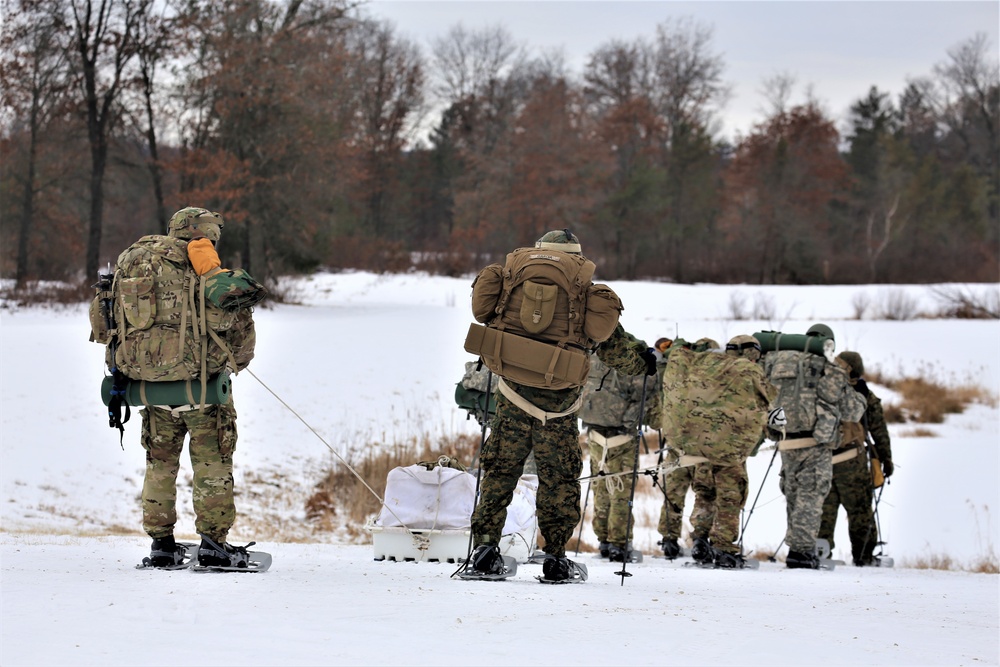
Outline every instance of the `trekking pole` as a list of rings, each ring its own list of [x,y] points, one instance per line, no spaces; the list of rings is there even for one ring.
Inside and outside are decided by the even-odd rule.
[[[482,421],[481,428],[481,440],[473,461],[481,463],[477,468],[473,510],[470,516],[470,527],[466,558],[452,574],[452,577],[461,572],[469,567],[470,563],[473,544],[472,518],[478,505],[479,499],[480,484],[482,472],[481,455],[485,444],[487,427],[489,414],[488,408],[491,393],[487,390],[486,397],[486,408],[485,417]],[[492,383],[492,371],[488,369],[486,389],[490,390]]]
[[[772,555],[768,558],[769,562],[777,562],[776,559],[778,552],[784,544],[785,539],[784,536],[782,540],[779,544]]]
[[[585,521],[585,515],[589,500],[589,497],[591,489],[591,482],[588,481],[584,504],[581,516],[580,527],[578,532],[578,536],[575,554],[578,558],[580,552],[580,548],[582,536],[583,525]]]
[[[740,550],[742,554],[744,533],[747,526],[752,515],[770,470],[778,452],[778,448],[775,447],[771,460],[763,478],[760,486],[750,509],[746,517],[745,522],[741,525],[739,542]]]
[[[634,455],[632,481],[628,506],[629,510],[626,533],[625,546],[626,551],[623,555],[622,566],[622,570],[615,573],[621,575],[621,586],[623,586],[625,578],[633,576],[627,572],[627,563],[631,554],[629,547],[633,522],[633,511],[635,491],[638,476],[639,460],[639,450],[640,440],[644,442],[644,436],[642,428],[642,416],[644,412],[646,389],[646,380],[648,376],[643,375],[643,379],[642,392],[640,401],[639,420],[637,428],[637,439],[634,450]]]

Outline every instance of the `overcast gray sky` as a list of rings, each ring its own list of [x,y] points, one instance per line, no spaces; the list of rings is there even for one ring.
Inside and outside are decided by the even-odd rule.
[[[460,22],[469,30],[499,24],[535,53],[560,47],[573,74],[580,75],[589,53],[611,39],[653,38],[656,25],[669,18],[689,17],[714,28],[713,51],[722,55],[726,66],[724,77],[733,87],[733,95],[722,117],[723,134],[731,138],[736,131],[744,133],[763,117],[764,99],[760,92],[763,80],[781,72],[793,75],[798,82],[790,103],[805,101],[807,86],[841,128],[851,104],[865,95],[872,84],[896,97],[904,89],[908,77],[929,75],[934,65],[946,60],[948,49],[980,32],[986,33],[997,58],[1000,28],[1000,2],[926,1],[885,0],[880,2],[788,0],[784,1],[733,0],[727,1],[704,0],[692,2],[552,0],[548,1],[434,0],[373,0],[366,5],[368,14],[394,22],[398,32],[418,44],[429,54],[432,40]]]

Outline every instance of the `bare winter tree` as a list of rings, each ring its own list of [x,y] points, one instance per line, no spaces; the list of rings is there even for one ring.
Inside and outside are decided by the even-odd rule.
[[[60,21],[57,2],[15,2],[8,0],[2,4],[5,21],[0,62],[3,107],[13,126],[18,124],[17,131],[26,134],[25,174],[21,180],[21,209],[18,227],[15,278],[17,288],[23,287],[29,275],[29,238],[35,225],[35,205],[39,187],[37,176],[39,145],[45,138],[45,130],[62,108],[61,102],[66,93],[65,25]]]
[[[136,38],[138,23],[151,8],[152,0],[70,0],[68,10],[72,36],[69,51],[72,55],[70,61],[78,82],[75,94],[84,108],[91,158],[90,191],[90,207],[85,268],[87,278],[93,278],[97,275],[100,259],[104,206],[104,179],[107,166],[110,135],[121,117],[120,100],[128,68],[136,55],[137,45]]]

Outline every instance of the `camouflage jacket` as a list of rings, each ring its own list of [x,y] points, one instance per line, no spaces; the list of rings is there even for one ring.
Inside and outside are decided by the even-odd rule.
[[[882,461],[891,460],[892,456],[890,438],[882,407],[881,400],[868,387],[866,382],[862,379],[851,380],[854,389],[866,399],[866,407],[863,419],[863,423],[867,431],[871,434],[874,445],[875,455]]]

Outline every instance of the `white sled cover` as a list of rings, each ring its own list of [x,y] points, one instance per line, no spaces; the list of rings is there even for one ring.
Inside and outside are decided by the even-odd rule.
[[[475,501],[476,477],[470,473],[443,466],[437,466],[430,470],[420,464],[404,467],[398,467],[388,472],[384,504],[374,524],[378,527],[407,527],[411,529],[469,529]],[[535,502],[538,485],[537,475],[522,475],[516,488],[508,512],[503,534],[520,533],[533,533],[535,524]]]

